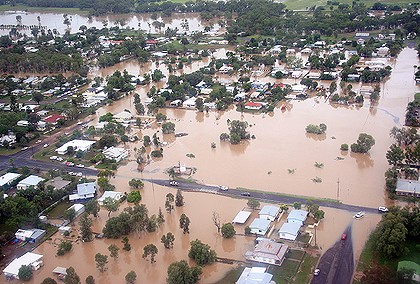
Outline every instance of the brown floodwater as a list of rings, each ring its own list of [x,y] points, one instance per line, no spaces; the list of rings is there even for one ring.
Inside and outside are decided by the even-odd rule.
[[[116,14],[94,17],[90,19],[86,16],[77,14],[67,14],[70,21],[70,26],[64,25],[64,14],[51,12],[44,13],[40,12],[8,11],[0,12],[0,23],[6,25],[17,25],[16,16],[20,15],[22,18],[22,25],[39,25],[38,16],[40,17],[40,22],[41,26],[47,26],[48,29],[55,29],[62,34],[68,29],[73,33],[79,31],[79,27],[83,25],[89,28],[94,27],[100,29],[104,27],[103,21],[107,21],[107,27],[110,28],[117,25],[117,21],[123,20],[125,24],[123,27],[137,30],[140,29],[147,33],[158,33],[163,32],[169,27],[172,29],[178,28],[179,32],[185,32],[204,31],[205,26],[211,26],[216,32],[221,28],[218,22],[219,18],[215,18],[209,21],[202,21],[200,17],[199,13],[174,13],[169,17],[159,17],[155,20],[151,18],[151,14]],[[155,21],[163,22],[166,25],[160,30],[154,27],[153,22]],[[10,30],[0,30],[0,35],[8,34]],[[188,22],[188,27],[185,26],[184,22]],[[32,30],[25,30],[29,34]]]
[[[393,141],[389,137],[389,130],[394,126],[403,126],[406,105],[420,89],[413,81],[413,65],[419,65],[415,49],[404,48],[393,65],[393,73],[387,81],[381,84],[381,96],[378,106],[371,108],[368,102],[362,107],[333,106],[318,98],[289,102],[288,110],[283,111],[278,108],[271,114],[253,114],[236,112],[234,106],[225,112],[212,111],[201,113],[194,110],[172,109],[161,110],[176,126],[176,132],[187,132],[187,136],[177,138],[173,135],[162,135],[157,125],[141,131],[141,135],[152,135],[157,131],[162,141],[168,142],[162,159],[152,160],[142,173],[138,172],[133,150],[128,162],[119,168],[116,177],[111,180],[118,191],[128,191],[128,181],[132,178],[168,178],[165,170],[179,163],[198,169],[192,177],[200,182],[283,193],[325,198],[338,199],[344,203],[374,207],[393,204],[387,199],[384,187],[384,172],[388,168],[385,153]],[[99,283],[123,283],[127,272],[135,269],[140,283],[165,283],[167,266],[175,260],[188,259],[189,242],[198,238],[216,250],[219,256],[235,259],[244,259],[244,252],[253,247],[253,238],[238,236],[231,240],[225,240],[220,237],[211,219],[213,210],[219,214],[222,222],[230,222],[238,212],[246,206],[246,200],[229,198],[218,195],[202,193],[184,193],[186,203],[184,207],[176,209],[171,215],[165,214],[166,221],[156,233],[130,234],[131,252],[120,251],[118,260],[109,259],[107,272],[101,273],[95,268],[94,256],[97,252],[108,254],[107,248],[112,242],[122,247],[121,240],[98,240],[88,243],[77,243],[68,255],[57,257],[54,242],[46,242],[34,251],[43,254],[45,266],[35,273],[34,284],[51,275],[56,266],[74,266],[83,281],[91,273]],[[368,236],[380,219],[380,215],[368,214],[360,220],[353,220],[354,213],[330,208],[322,208],[326,214],[317,231],[317,243],[324,251],[338,240],[348,225],[353,224],[354,251],[356,262]],[[249,122],[249,132],[257,138],[237,145],[231,145],[219,140],[220,133],[228,132],[227,119],[237,119]],[[147,184],[142,191],[143,201],[151,214],[158,214],[159,207],[163,208],[165,196],[168,192],[174,193],[174,189]],[[340,145],[354,143],[361,132],[371,134],[377,142],[367,155],[340,152]],[[218,263],[205,268],[201,283],[213,283],[235,266]],[[98,74],[104,75],[111,74],[116,68],[120,70],[126,69],[134,75],[142,74],[151,68],[149,63],[141,67],[134,61],[128,61],[111,68],[97,70]],[[131,97],[126,97],[112,105],[101,108],[97,114],[116,113],[125,109],[135,112]],[[153,264],[141,258],[144,245],[154,243],[158,248],[157,262]],[[305,127],[309,124],[325,123],[328,127],[326,135],[320,137],[305,134]],[[191,220],[191,233],[185,236],[178,227],[179,217],[184,212]],[[166,250],[160,242],[161,235],[170,231],[175,234],[175,244],[172,250]],[[94,223],[94,231],[99,232],[107,220],[107,213],[102,209],[100,217]],[[138,87],[137,91],[144,98],[149,87]],[[242,233],[246,225],[235,225],[237,232]],[[139,142],[128,145],[131,149],[142,146]],[[317,184],[311,180],[318,177],[323,181]],[[314,167],[315,162],[324,164],[323,168]],[[216,143],[216,149],[211,148],[211,142]],[[195,158],[188,158],[186,154],[194,154]],[[289,174],[288,169],[295,169],[294,174]],[[163,87],[165,82],[160,82],[158,87]],[[53,241],[61,236],[55,234]]]

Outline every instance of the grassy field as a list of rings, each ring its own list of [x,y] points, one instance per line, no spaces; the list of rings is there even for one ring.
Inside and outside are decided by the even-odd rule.
[[[63,8],[43,7],[32,7],[24,5],[14,5],[16,6],[8,5],[0,5],[0,11],[17,11],[38,12],[55,12],[60,13],[75,14],[86,15],[90,12],[83,10],[78,9],[80,8]]]
[[[327,4],[327,0],[287,0],[285,1],[280,1],[285,4],[288,9],[297,10],[305,10],[309,7],[318,6],[326,6]],[[410,3],[414,3],[417,1],[407,0],[400,0],[396,1],[388,0],[380,1],[382,0],[364,0],[362,3],[366,5],[367,7],[371,7],[374,3],[379,2],[383,3],[384,4],[390,4],[395,5],[406,6]],[[337,2],[344,3],[351,5],[353,1],[354,0],[340,0]]]

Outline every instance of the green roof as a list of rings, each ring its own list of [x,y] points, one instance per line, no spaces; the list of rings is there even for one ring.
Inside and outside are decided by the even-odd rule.
[[[402,261],[398,262],[398,271],[404,268],[407,269],[414,270],[415,272],[415,274],[420,275],[420,265],[414,262],[410,261]]]

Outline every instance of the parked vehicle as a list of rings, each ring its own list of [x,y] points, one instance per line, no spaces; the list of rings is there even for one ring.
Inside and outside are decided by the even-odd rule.
[[[178,182],[172,180],[173,181],[171,181],[168,183],[172,186],[178,186],[179,185]]]
[[[73,162],[67,161],[66,164],[66,166],[73,167],[75,164]]]
[[[86,166],[82,164],[77,164],[76,167],[83,168]]]
[[[53,160],[57,160],[58,157],[56,156],[52,156],[48,159]]]
[[[354,216],[355,219],[359,219],[363,217],[365,214],[365,212],[363,211],[359,211],[361,212],[356,213]]]
[[[317,269],[315,269],[313,274],[315,275],[313,276],[318,276],[320,274],[320,270],[318,267]]]
[[[46,144],[43,145],[44,148],[46,148],[50,145],[46,143]]]
[[[378,206],[378,211],[382,213],[386,213],[390,210],[386,207],[380,206],[379,208]]]

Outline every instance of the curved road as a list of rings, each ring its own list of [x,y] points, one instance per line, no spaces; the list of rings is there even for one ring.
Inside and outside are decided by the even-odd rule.
[[[215,194],[219,194],[233,197],[250,198],[257,199],[265,201],[265,200],[277,203],[293,204],[294,202],[298,202],[305,203],[308,199],[307,197],[289,196],[280,195],[272,193],[266,193],[262,191],[250,191],[235,189],[230,189],[227,191],[223,191],[218,188],[218,186],[211,185],[207,185],[191,182],[186,182],[178,181],[178,186],[181,190],[203,192]],[[335,202],[330,202],[323,200],[315,200],[317,204],[321,206],[339,209],[357,213],[355,212],[364,211],[367,213],[374,213],[379,214],[378,209],[374,208],[346,204]],[[153,179],[143,179],[146,181],[163,186],[167,186],[170,187],[169,180]],[[245,192],[250,194],[248,197],[243,195]]]

